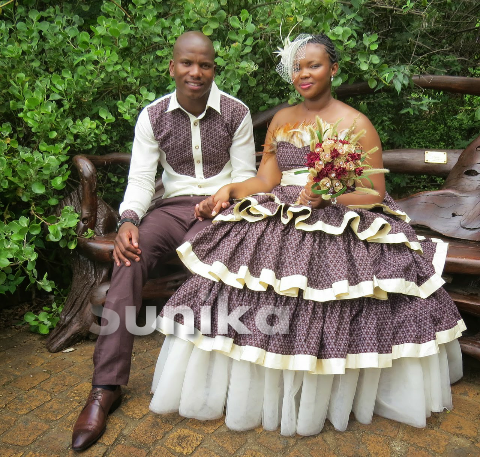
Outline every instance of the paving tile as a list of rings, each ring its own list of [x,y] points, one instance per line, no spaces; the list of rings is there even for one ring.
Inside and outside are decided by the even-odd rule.
[[[1,434],[13,426],[17,419],[15,416],[3,413],[1,413],[0,416],[0,434]]]
[[[475,444],[467,439],[462,437],[452,437],[450,442],[445,451],[444,456],[453,457],[463,457],[461,456],[470,457],[480,457],[480,444]]]
[[[65,372],[59,373],[54,377],[50,378],[39,385],[39,388],[48,392],[55,395],[64,391],[69,390],[78,385],[78,384],[82,379],[77,373],[73,371],[68,370]]]
[[[25,446],[29,445],[39,436],[49,429],[49,425],[39,422],[29,420],[25,418],[20,418],[18,422],[9,430],[5,433],[1,439],[1,441],[10,445]]]
[[[59,419],[77,408],[78,405],[72,403],[68,400],[54,398],[34,410],[33,414],[35,414],[39,419],[51,421],[55,421]]]
[[[406,457],[431,457],[432,455],[429,451],[423,448],[417,447],[419,446],[410,446],[408,449]]]
[[[22,449],[18,448],[14,448],[0,443],[0,457],[18,457],[22,456],[23,452],[23,447]]]
[[[85,403],[92,388],[91,383],[89,382],[84,382],[79,384],[69,391],[67,395],[68,400],[75,402],[84,404]]]
[[[288,437],[280,435],[280,431],[270,432],[272,431],[263,431],[257,438],[257,443],[263,446],[269,450],[274,452],[279,453],[289,448],[293,447],[296,443],[297,439],[293,437]]]
[[[11,355],[11,362],[2,362],[2,366],[4,363],[7,367],[7,371],[17,376],[20,375],[33,368],[41,366],[46,360],[42,358],[34,355],[28,357],[28,363],[24,359],[20,360],[15,357],[15,355]]]
[[[32,445],[31,450],[44,456],[53,456],[62,457],[67,455],[71,447],[71,436],[66,434],[62,435],[55,431],[46,434],[38,438]]]
[[[107,446],[97,443],[92,446],[86,450],[81,452],[76,452],[71,449],[68,452],[67,456],[70,457],[100,457],[104,456],[108,448]]]
[[[169,450],[162,446],[158,446],[152,450],[148,455],[148,456],[153,457],[174,457],[174,453],[173,455]]]
[[[463,435],[472,439],[476,438],[478,434],[478,423],[470,421],[464,417],[458,416],[452,413],[441,424],[440,428],[445,431],[455,435]]]
[[[109,455],[115,457],[145,457],[147,453],[146,449],[142,449],[129,445],[117,445]]]
[[[12,412],[21,415],[28,413],[51,399],[51,397],[48,392],[37,389],[32,389],[32,390],[18,394],[12,401],[7,404],[7,409]]]
[[[217,444],[223,448],[229,455],[233,455],[239,449],[247,442],[248,434],[244,432],[235,432],[230,431],[226,432],[216,433],[209,437]]]
[[[146,395],[141,396],[141,395],[133,397],[129,395],[124,397],[124,401],[119,409],[123,412],[122,413],[131,418],[136,419],[140,419],[149,413],[149,406],[151,397]]]
[[[300,438],[296,446],[300,447],[307,450],[310,455],[314,457],[322,457],[335,456],[334,450],[324,439],[322,434],[310,437],[306,437]]]
[[[411,426],[405,425],[402,430],[400,437],[403,441],[414,444],[420,447],[427,448],[437,453],[443,453],[450,440],[449,435],[441,431],[435,431],[425,428],[416,428]]]
[[[173,427],[171,424],[167,424],[162,422],[161,418],[157,416],[149,416],[146,420],[141,422],[128,436],[130,440],[136,443],[146,445],[151,445],[162,438],[163,438],[166,433],[170,431]]]
[[[4,408],[9,402],[16,398],[19,393],[19,392],[14,390],[9,387],[5,388],[2,388],[2,392],[0,394],[0,408]]]
[[[180,423],[186,419],[178,414],[179,413],[170,413],[168,414],[163,414],[161,415],[155,414],[155,416],[159,416],[163,422],[168,424],[175,425]]]
[[[451,394],[464,396],[480,404],[480,385],[476,385],[462,381],[458,383],[453,385],[451,389],[453,393]]]
[[[39,369],[36,370],[29,374],[16,378],[11,384],[12,387],[22,390],[26,391],[36,386],[47,379],[50,378],[50,374]]]
[[[368,456],[368,451],[365,445],[361,441],[361,435],[356,432],[351,432],[347,431],[343,432],[330,431],[324,433],[323,436],[325,440],[335,452],[337,456]]]
[[[179,429],[168,435],[163,445],[167,447],[176,453],[183,455],[188,455],[192,453],[202,441],[204,436],[190,430],[184,429]]]
[[[392,437],[396,437],[398,434],[400,429],[401,423],[384,418],[374,414],[371,424],[362,424],[355,420],[349,422],[348,427],[348,431],[365,431],[381,435]]]
[[[110,414],[107,420],[107,424],[105,432],[99,441],[105,445],[112,445],[118,437],[123,429],[124,429],[126,425],[126,421],[119,416],[116,415],[117,412]]]
[[[268,457],[268,455],[261,452],[257,450],[253,449],[248,449],[244,451],[244,453],[240,456],[243,457]]]
[[[73,362],[64,357],[57,357],[55,358],[49,359],[41,366],[42,370],[45,370],[51,373],[58,373],[64,370],[73,366]]]
[[[194,419],[188,419],[185,426],[191,428],[201,431],[203,433],[211,433],[215,431],[224,424],[224,417],[215,420],[201,421]]]
[[[382,457],[388,457],[392,455],[390,445],[391,439],[383,437],[378,435],[365,433],[362,437],[362,441],[371,456]]]
[[[200,445],[191,455],[191,456],[196,457],[221,457],[219,455],[207,448],[201,447]]]
[[[460,416],[464,416],[468,419],[473,421],[477,419],[480,415],[480,403],[462,396],[457,395],[453,395],[453,409],[452,413]]]

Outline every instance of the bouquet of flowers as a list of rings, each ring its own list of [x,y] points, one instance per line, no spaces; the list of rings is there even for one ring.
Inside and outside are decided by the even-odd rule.
[[[376,169],[364,163],[369,155],[378,150],[377,146],[365,153],[357,141],[367,132],[363,130],[352,136],[356,124],[338,134],[337,127],[341,120],[332,125],[325,122],[317,116],[315,127],[310,126],[309,131],[311,139],[310,144],[311,151],[307,156],[307,170],[298,171],[295,173],[309,173],[308,183],[312,183],[311,189],[313,193],[322,195],[323,199],[328,200],[339,196],[344,193],[357,190],[365,193],[378,195],[377,191],[373,189],[373,182],[369,179],[369,175],[390,172],[386,169]],[[356,186],[356,180],[367,179],[371,183],[371,188]]]

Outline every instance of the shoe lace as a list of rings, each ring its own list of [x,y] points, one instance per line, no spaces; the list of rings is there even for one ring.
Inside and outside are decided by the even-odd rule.
[[[102,390],[99,388],[97,388],[93,390],[91,396],[93,400],[101,400],[102,396]]]

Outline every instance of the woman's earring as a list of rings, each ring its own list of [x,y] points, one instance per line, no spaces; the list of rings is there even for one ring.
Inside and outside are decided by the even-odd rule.
[[[331,82],[333,82],[334,77],[332,74],[331,78]]]

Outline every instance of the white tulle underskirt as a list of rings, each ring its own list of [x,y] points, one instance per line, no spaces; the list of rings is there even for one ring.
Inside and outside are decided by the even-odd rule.
[[[152,385],[153,397],[150,406],[151,411],[161,414],[176,412],[185,417],[203,420],[212,420],[222,417],[226,408],[225,422],[228,428],[239,431],[252,429],[262,425],[265,430],[275,430],[280,427],[282,435],[314,435],[320,433],[327,418],[337,430],[344,431],[347,427],[351,411],[360,423],[369,424],[374,413],[378,415],[417,427],[425,427],[427,418],[430,414],[452,408],[450,385],[462,378],[462,358],[459,344],[457,340],[439,346],[439,353],[420,358],[402,358],[394,360],[391,368],[346,369],[345,374],[333,375],[314,375],[304,371],[280,370],[267,368],[250,362],[234,360],[220,353],[201,350],[188,341],[169,335],[165,340],[159,356]]]

